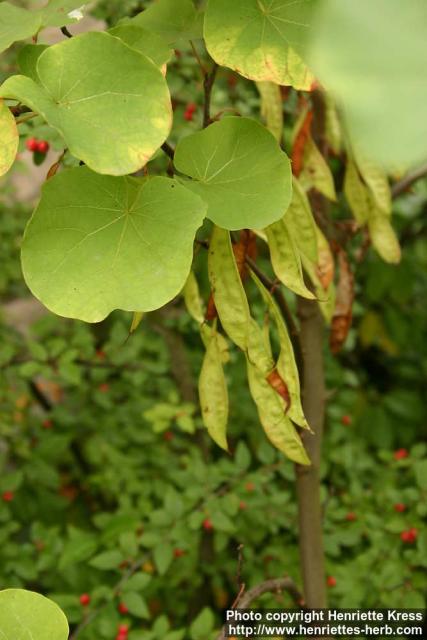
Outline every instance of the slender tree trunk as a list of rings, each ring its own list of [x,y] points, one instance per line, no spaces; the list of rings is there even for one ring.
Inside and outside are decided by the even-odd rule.
[[[305,432],[301,435],[312,463],[309,467],[296,465],[296,478],[298,502],[300,559],[306,606],[313,608],[326,608],[326,592],[322,527],[322,517],[320,495],[320,477],[319,473],[325,404],[324,364],[323,357],[324,323],[317,302],[298,298],[298,314],[300,322],[300,337],[303,354],[304,372],[302,395],[304,412],[314,434]]]

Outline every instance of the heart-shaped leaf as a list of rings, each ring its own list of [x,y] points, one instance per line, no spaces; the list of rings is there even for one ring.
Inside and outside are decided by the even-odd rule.
[[[4,640],[14,640],[28,638],[32,640],[67,640],[69,632],[68,624],[65,615],[54,602],[37,593],[20,589],[8,589],[0,592],[0,637]]]
[[[15,159],[18,148],[19,140],[19,136],[15,120],[9,108],[5,105],[3,100],[0,99],[0,176],[5,174],[12,165]]]
[[[170,97],[166,82],[160,71],[151,60],[124,44],[121,40],[106,33],[92,32],[64,41],[45,50],[38,58],[36,68],[38,77],[37,81],[24,76],[12,76],[0,87],[0,96],[16,98],[44,117],[47,122],[61,133],[71,153],[97,172],[118,175],[134,172],[143,166],[166,139],[171,125],[171,110]]]
[[[46,306],[57,314],[93,322],[100,321],[116,308],[132,311],[147,311],[159,308],[179,293],[188,275],[192,261],[194,236],[205,215],[205,205],[198,197],[173,180],[161,177],[145,179],[107,177],[96,174],[85,167],[78,167],[58,174],[44,185],[42,198],[27,227],[22,249],[22,264],[25,279],[30,289]]]
[[[202,131],[191,135],[181,140],[177,146],[174,161],[176,168],[195,180],[185,183],[187,187],[200,195],[208,204],[208,217],[219,226],[231,230],[246,228],[262,228],[281,218],[289,205],[292,193],[291,169],[288,157],[282,152],[273,135],[264,127],[255,121],[247,118],[227,117]]]
[[[311,76],[298,54],[305,49],[305,44],[310,28],[311,16],[315,0],[223,0],[209,0],[204,25],[204,36],[209,53],[218,64],[229,67],[248,78],[259,81],[272,81],[278,84],[291,85],[301,89],[309,87],[312,80]]]

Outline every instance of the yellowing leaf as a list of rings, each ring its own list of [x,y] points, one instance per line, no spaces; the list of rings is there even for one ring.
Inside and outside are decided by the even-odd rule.
[[[124,175],[138,170],[146,163],[165,140],[171,127],[172,115],[169,90],[162,74],[153,62],[112,35],[101,32],[88,32],[49,47],[38,55],[36,66],[37,78],[15,75],[8,78],[0,88],[0,96],[17,99],[40,115],[62,135],[71,153],[97,172],[112,175]]]
[[[212,439],[224,450],[228,451],[226,435],[226,430],[228,418],[228,393],[222,363],[222,359],[220,347],[216,333],[213,331],[208,343],[201,370],[199,380],[199,395],[203,421]]]
[[[310,31],[310,21],[312,9],[315,3],[310,0],[303,2],[285,2],[278,0],[210,0],[207,7],[204,28],[204,35],[208,52],[218,64],[231,68],[245,77],[259,81],[269,81],[284,85],[292,85],[300,89],[308,89],[311,83],[307,70],[300,58],[299,54]]]
[[[15,159],[17,153],[19,141],[19,136],[14,117],[10,110],[4,103],[4,101],[0,99],[0,176],[5,174],[11,167]]]
[[[281,220],[271,225],[265,229],[269,245],[272,265],[275,273],[281,282],[291,290],[297,294],[310,299],[314,299],[314,296],[305,285],[302,268],[300,253],[287,227],[287,214]]]
[[[282,99],[279,86],[271,82],[257,82],[256,85],[261,97],[261,116],[267,127],[271,132],[279,143],[281,142],[283,131],[283,108]]]
[[[232,248],[229,232],[219,227],[215,226],[212,233],[209,249],[208,264],[209,277],[216,308],[224,330],[235,344],[245,352],[248,347],[248,338],[250,318],[250,311],[245,292],[240,277]]]

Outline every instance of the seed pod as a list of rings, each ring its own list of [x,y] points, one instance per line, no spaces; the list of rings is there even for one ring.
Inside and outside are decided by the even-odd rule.
[[[250,319],[250,312],[248,303],[235,260],[231,243],[229,232],[219,227],[215,226],[211,237],[208,260],[209,277],[217,311],[223,327],[225,331],[233,342],[245,352],[248,347],[248,338]]]
[[[338,255],[339,269],[340,269],[335,308],[332,320],[330,338],[330,345],[332,353],[336,354],[340,351],[346,339],[352,323],[352,308],[354,297],[354,279],[348,259],[347,255],[343,249],[340,249]]]
[[[363,183],[361,179],[356,166],[350,157],[348,157],[346,168],[344,183],[344,192],[349,205],[355,219],[362,224],[366,222],[368,215],[369,206],[368,199],[369,193],[366,187]]]
[[[199,393],[201,410],[204,424],[213,440],[224,450],[228,451],[228,446],[226,436],[226,432],[228,417],[228,393],[223,369],[221,352],[217,334],[213,331],[206,350],[199,378]]]
[[[273,269],[279,280],[293,292],[309,299],[314,299],[312,292],[306,287],[303,274],[300,253],[286,225],[287,214],[282,219],[266,228],[265,231],[267,235]]]
[[[193,319],[201,325],[204,321],[204,314],[202,302],[197,281],[193,271],[190,272],[182,291],[186,307],[188,312]]]
[[[306,255],[312,262],[317,263],[318,257],[316,226],[308,199],[304,191],[298,181],[294,177],[293,182],[293,195],[291,204],[285,215],[285,219],[286,225],[300,253]]]
[[[401,256],[401,250],[398,239],[387,216],[378,211],[371,211],[369,216],[368,223],[369,231],[372,243],[378,253],[384,261],[392,264],[396,264],[400,262]]]
[[[271,132],[279,143],[281,142],[283,131],[283,105],[279,86],[272,82],[264,81],[255,83],[260,94],[261,100],[261,116],[267,127]]]
[[[297,463],[305,465],[309,465],[310,461],[304,448],[301,439],[291,421],[285,413],[285,403],[278,393],[271,387],[263,375],[247,360],[247,368],[249,385],[252,397],[256,403],[260,420],[266,434],[271,443],[290,459]]]
[[[299,176],[299,180],[302,187],[307,191],[312,188],[323,194],[327,198],[332,201],[336,201],[336,195],[334,181],[332,173],[328,164],[310,135],[305,146],[303,164],[303,169]]]
[[[143,312],[134,312],[133,315],[131,325],[129,332],[130,334],[134,332],[138,327],[142,320],[145,313]]]
[[[278,373],[280,377],[286,385],[289,393],[290,401],[290,405],[288,411],[288,415],[299,427],[310,429],[303,412],[301,401],[301,397],[299,375],[291,341],[283,318],[271,294],[263,285],[254,273],[251,273],[252,278],[260,291],[274,321],[277,329],[280,347],[280,352],[276,367]]]

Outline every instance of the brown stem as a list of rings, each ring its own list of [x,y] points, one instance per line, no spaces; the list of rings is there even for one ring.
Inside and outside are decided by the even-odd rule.
[[[171,145],[168,144],[170,143],[164,142],[161,146],[162,149],[171,160],[175,159],[174,158],[174,150]]]
[[[296,465],[296,474],[298,509],[300,560],[304,589],[305,600],[309,608],[326,608],[326,595],[320,487],[320,464],[325,405],[325,391],[323,353],[324,325],[317,301],[298,298],[298,314],[300,322],[300,336],[303,354],[305,376],[302,391],[303,408],[307,420],[314,432],[305,431],[302,435],[304,444],[311,462],[311,466]]]
[[[393,199],[396,198],[405,192],[418,180],[426,176],[427,176],[427,163],[426,163],[417,169],[403,177],[400,181],[396,182],[392,187],[392,195]]]
[[[218,65],[214,63],[209,73],[205,74],[203,83],[204,89],[203,128],[205,128],[211,123],[210,110],[212,90],[215,81]]]
[[[252,603],[265,593],[275,593],[279,594],[285,591],[289,593],[295,603],[299,607],[304,606],[303,597],[300,591],[291,578],[287,577],[281,578],[269,579],[252,588],[245,593],[241,595],[240,599],[236,601],[235,608],[244,609],[249,608]],[[224,626],[217,638],[217,640],[226,640],[226,627]]]

